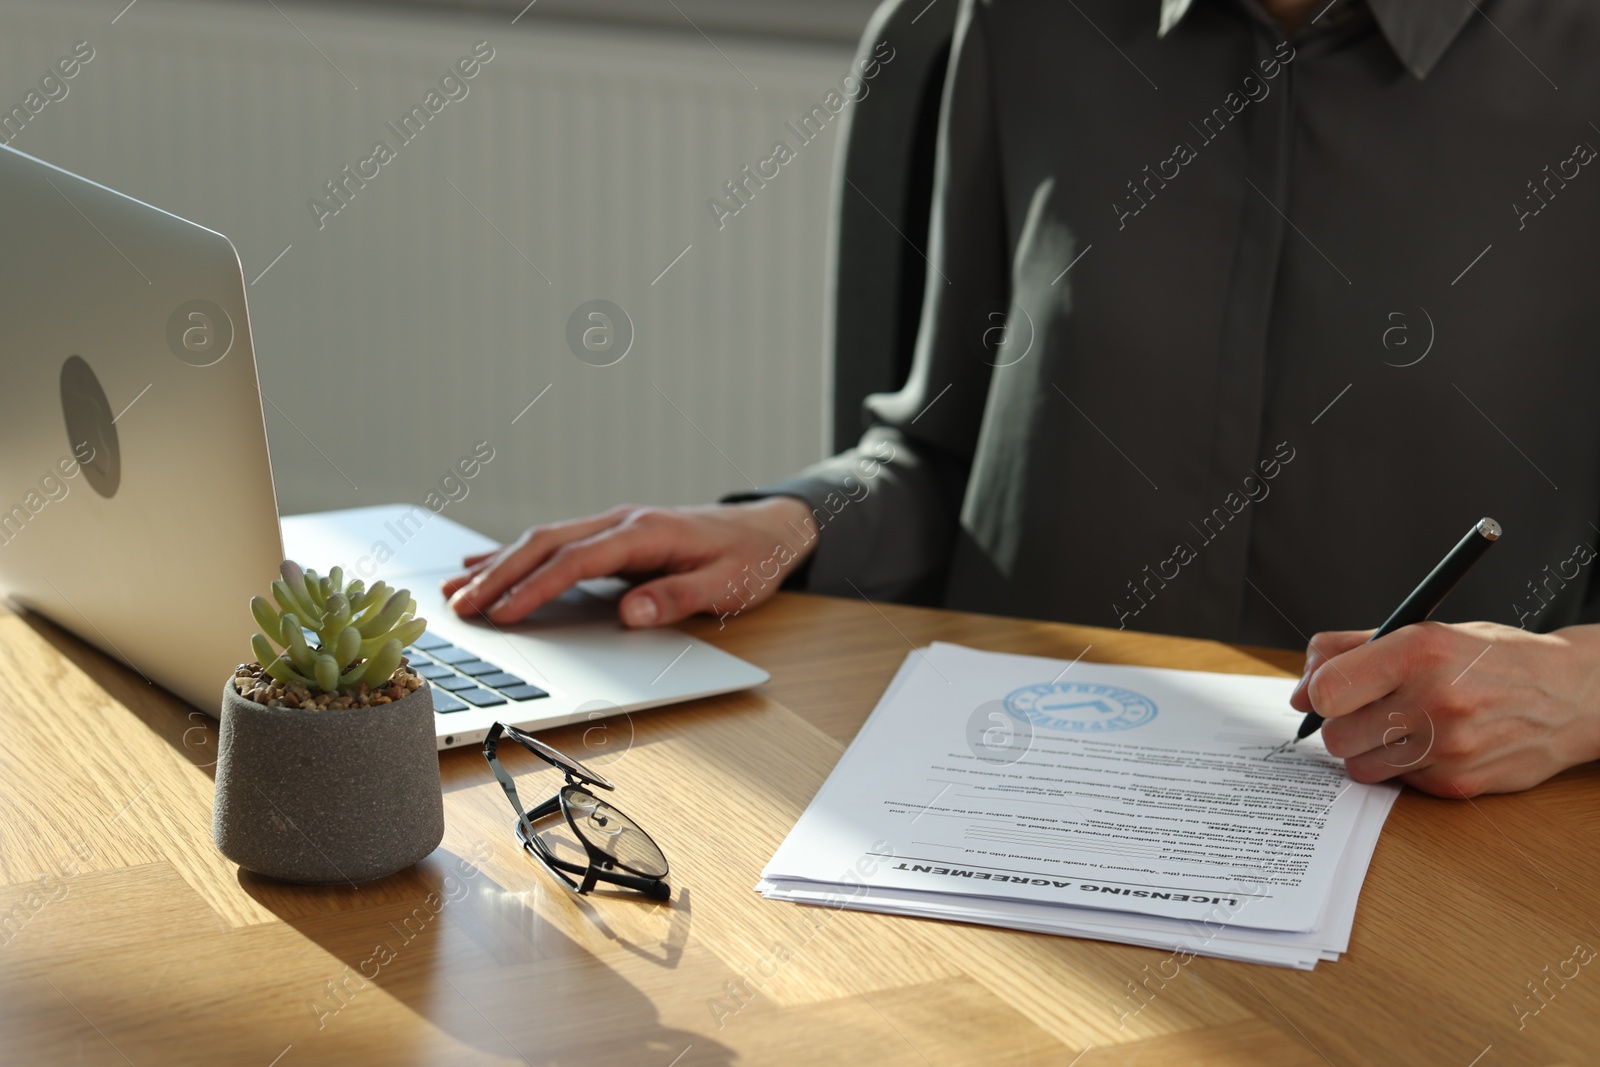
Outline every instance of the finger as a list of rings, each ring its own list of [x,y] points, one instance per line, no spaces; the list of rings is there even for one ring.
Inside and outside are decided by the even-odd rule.
[[[1385,757],[1383,750],[1379,748],[1345,760],[1346,774],[1355,782],[1365,784],[1374,784],[1416,773],[1420,767],[1408,767],[1400,765],[1391,759]]]
[[[1307,692],[1308,681],[1312,674],[1331,658],[1367,642],[1373,630],[1323,632],[1313,635],[1308,642],[1305,665],[1300,679],[1290,697],[1290,705],[1303,712],[1313,711]]]
[[[666,576],[643,584],[632,590],[619,601],[619,614],[624,624],[630,627],[643,627],[669,624],[698,613],[715,611],[718,601],[728,599],[728,585],[737,572],[730,564],[709,566],[685,573]]]
[[[492,552],[467,558],[465,570],[444,580],[441,584],[441,590],[446,597],[453,595],[455,591],[468,583],[489,566],[500,552],[504,551],[504,546]]]
[[[1418,703],[1401,694],[1385,698],[1349,714],[1327,720],[1320,729],[1324,745],[1330,754],[1349,760],[1373,752],[1383,752],[1383,758],[1403,770],[1419,766],[1424,755],[1431,747],[1435,732],[1433,719]]]
[[[1312,708],[1326,719],[1350,713],[1396,691],[1407,678],[1418,678],[1440,662],[1450,639],[1448,629],[1441,624],[1423,623],[1403,627],[1377,640],[1364,643],[1331,657],[1313,672],[1306,686]]]
[[[672,556],[673,547],[658,531],[634,525],[623,525],[601,531],[586,539],[568,542],[558,547],[527,575],[505,590],[502,596],[485,610],[484,614],[493,621],[503,623],[516,622],[582,580],[628,572],[646,572],[660,569]]]
[[[480,567],[476,574],[453,594],[449,605],[462,617],[483,613],[492,605],[496,604],[513,585],[535,570],[565,545],[591,536],[623,521],[628,509],[616,509],[603,515],[531,529]]]
[[[502,545],[492,549],[478,553],[471,554],[463,558],[463,565],[469,569],[486,560],[490,559],[503,550],[504,546]]]

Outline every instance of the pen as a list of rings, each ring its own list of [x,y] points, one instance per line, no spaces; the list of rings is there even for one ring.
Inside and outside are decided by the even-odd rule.
[[[1502,535],[1502,528],[1494,519],[1486,517],[1477,522],[1468,532],[1373,634],[1368,644],[1398,629],[1428,619],[1470,569]],[[1313,711],[1305,715],[1293,743],[1305,738],[1320,729],[1324,718]]]

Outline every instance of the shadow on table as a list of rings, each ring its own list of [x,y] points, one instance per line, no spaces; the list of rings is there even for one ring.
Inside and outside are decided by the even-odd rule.
[[[106,692],[109,697],[124,706],[189,762],[214,778],[217,753],[217,715],[220,711],[223,679],[217,681],[217,709],[208,715],[152,682],[127,665],[95,648],[37,613],[18,609],[15,614],[47,643]]]
[[[663,1024],[657,1004],[685,983],[677,972],[685,957],[693,906],[685,889],[667,906],[620,892],[577,898],[539,880],[541,873],[531,868],[527,891],[508,890],[472,859],[442,848],[411,869],[371,883],[334,887],[296,886],[241,872],[238,881],[246,893],[342,964],[314,993],[305,1013],[311,1041],[361,1010],[375,987],[457,1041],[499,1056],[509,1051],[530,1064],[669,1063],[692,1044],[695,1065],[733,1063],[734,1052],[698,1033]],[[539,900],[558,894],[571,901],[605,944],[586,948],[539,914]],[[689,983],[698,998],[719,990],[721,973]],[[664,909],[667,933],[659,940],[639,936],[654,917],[658,926]],[[352,908],[350,895],[365,895],[372,903]]]

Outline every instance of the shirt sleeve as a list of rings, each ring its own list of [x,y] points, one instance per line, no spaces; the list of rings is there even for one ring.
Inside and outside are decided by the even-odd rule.
[[[812,592],[890,599],[937,599],[955,544],[962,502],[988,396],[995,331],[1003,331],[1009,293],[1005,251],[1006,235],[983,0],[966,0],[957,21],[942,102],[927,258],[929,262],[913,364],[905,386],[895,393],[870,395],[864,403],[869,426],[857,447],[817,463],[786,481],[724,498],[730,502],[786,494],[810,505],[818,527],[818,543],[797,583]]]

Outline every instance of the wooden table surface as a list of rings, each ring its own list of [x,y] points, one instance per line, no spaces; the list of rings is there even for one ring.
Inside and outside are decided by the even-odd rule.
[[[448,828],[442,847],[413,870],[359,887],[305,888],[244,876],[210,842],[214,724],[69,635],[33,615],[0,615],[0,1063],[35,1065],[567,1064],[684,1067],[717,1064],[1025,1065],[1240,1064],[1580,1065],[1600,1062],[1600,962],[1586,946],[1600,946],[1600,768],[1582,767],[1526,794],[1450,802],[1407,791],[1390,816],[1364,887],[1349,954],[1310,973],[1197,958],[1179,967],[1170,953],[1089,941],[767,902],[751,886],[911,647],[939,639],[992,649],[1098,661],[1268,674],[1297,670],[1298,656],[1167,638],[788,594],[720,631],[707,619],[687,628],[773,672],[764,689],[543,735],[617,781],[617,802],[661,840],[674,869],[670,906],[602,894],[576,899],[515,847],[509,810],[475,746],[442,754]],[[517,752],[506,762],[519,775],[536,763]]]

